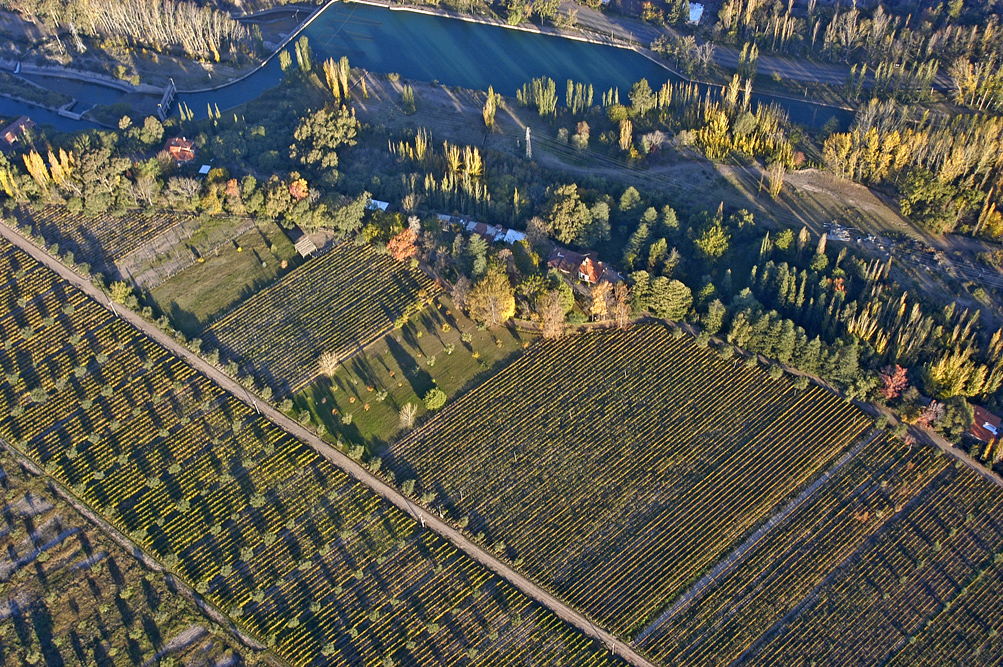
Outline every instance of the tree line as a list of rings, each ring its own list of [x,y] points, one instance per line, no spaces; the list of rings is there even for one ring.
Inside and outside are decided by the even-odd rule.
[[[7,0],[6,5],[29,20],[45,22],[68,30],[75,39],[78,34],[94,38],[115,38],[136,46],[148,47],[158,51],[178,51],[191,58],[208,59],[218,62],[233,48],[250,46],[250,32],[225,11],[185,0],[165,0],[147,3],[143,0],[74,0],[56,3],[39,0]],[[86,47],[78,38],[72,42],[81,53]]]

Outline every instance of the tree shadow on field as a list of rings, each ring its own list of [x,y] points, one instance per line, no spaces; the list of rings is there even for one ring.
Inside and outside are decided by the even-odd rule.
[[[420,398],[436,385],[431,376],[419,363],[393,336],[387,338],[387,344],[390,352],[405,378],[416,395]]]
[[[377,376],[368,360],[365,357],[357,356],[351,359],[348,366],[348,370],[363,382],[367,386],[377,386]],[[360,399],[365,398],[358,390],[358,385],[352,387]]]

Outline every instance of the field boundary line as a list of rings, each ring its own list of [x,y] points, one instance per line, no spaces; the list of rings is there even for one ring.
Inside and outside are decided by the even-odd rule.
[[[364,485],[377,495],[444,539],[490,573],[498,577],[586,637],[592,638],[633,667],[658,667],[629,644],[611,633],[595,626],[585,615],[470,540],[434,512],[413,503],[397,489],[356,461],[268,403],[255,401],[238,382],[185,347],[129,309],[121,308],[113,311],[121,319],[224,391],[237,401],[257,411],[283,431],[307,445],[353,479]],[[12,244],[103,307],[112,308],[107,297],[92,284],[5,225],[0,224],[0,235]]]
[[[793,512],[814,496],[816,492],[862,451],[864,447],[876,440],[884,431],[878,430],[863,439],[834,463],[817,479],[770,518],[741,544],[679,597],[673,605],[645,628],[632,640],[632,644],[637,645],[692,603],[694,599],[724,575],[730,574],[731,570],[738,566],[746,554],[755,547],[775,528],[787,520]]]
[[[832,567],[813,589],[797,604],[758,637],[728,665],[741,665],[772,643],[777,634],[781,632],[815,602],[822,590],[842,574],[844,569],[866,549],[872,546],[879,538],[887,527],[897,520],[909,520],[898,515],[924,501],[925,494],[941,477],[948,467],[930,476],[920,489],[908,500],[901,510],[896,511],[864,541],[841,561]]]

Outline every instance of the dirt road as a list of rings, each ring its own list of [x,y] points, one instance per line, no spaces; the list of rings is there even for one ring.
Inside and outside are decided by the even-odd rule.
[[[583,615],[469,540],[459,531],[423,508],[411,502],[394,488],[358,463],[270,405],[253,399],[244,388],[231,378],[190,351],[135,313],[121,306],[113,308],[107,296],[83,278],[6,226],[0,223],[0,235],[46,266],[99,303],[108,306],[121,318],[202,373],[224,390],[257,410],[291,435],[309,444],[313,449],[387,501],[451,543],[459,550],[582,633],[599,641],[629,664],[638,667],[656,667],[653,663],[636,653],[629,645],[594,625]]]

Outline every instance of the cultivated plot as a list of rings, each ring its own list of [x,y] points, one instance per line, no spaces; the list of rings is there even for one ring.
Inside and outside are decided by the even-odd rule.
[[[199,613],[194,602],[170,590],[163,573],[144,569],[134,557],[53,492],[44,480],[26,473],[9,454],[0,454],[0,487],[4,492],[0,523],[0,583],[0,663],[11,665],[150,665],[156,658],[188,665],[258,664],[257,652],[240,645],[234,637],[220,632]]]
[[[1003,657],[1003,641],[1000,637],[1003,577],[1003,497],[999,488],[968,469],[941,463],[938,471],[914,502],[907,505],[873,538],[856,551],[816,587],[797,610],[764,635],[745,655],[747,664],[877,664],[901,666],[999,664]]]
[[[390,447],[386,456],[400,481],[416,479],[418,490],[493,545],[521,562],[525,570],[614,631],[629,636],[640,630],[705,570],[864,433],[869,421],[856,409],[815,385],[799,391],[786,379],[770,380],[766,374],[697,347],[688,337],[677,339],[663,325],[646,325],[623,331],[591,332],[560,342],[541,342],[505,370]]]
[[[3,242],[0,246],[0,372],[0,437],[21,451],[252,634],[293,665],[457,665],[541,664],[604,665],[616,663],[602,646],[582,636],[329,463],[77,291],[61,284],[54,274]]]
[[[173,227],[183,222],[188,218],[169,212],[150,213],[131,211],[121,215],[107,214],[99,216],[89,216],[82,213],[71,213],[65,206],[49,206],[36,210],[18,209],[16,217],[24,224],[32,225],[34,234],[41,234],[50,244],[58,243],[61,254],[72,251],[75,263],[88,263],[93,271],[116,274],[115,261],[146,244]]]
[[[351,243],[345,243],[328,252],[310,260],[276,284],[256,294],[228,315],[220,319],[205,332],[206,342],[242,360],[247,371],[282,392],[297,390],[319,374],[318,359],[327,351],[342,358],[359,350],[386,332],[400,316],[413,312],[430,298],[435,289],[430,279],[405,263],[399,263],[367,246],[358,247]]]
[[[795,618],[799,610],[813,597],[828,578],[871,538],[897,518],[897,513],[913,505],[934,483],[938,475],[949,465],[944,457],[935,457],[933,449],[906,446],[899,440],[886,435],[868,444],[782,523],[763,537],[744,557],[684,607],[646,628],[637,638],[638,645],[656,660],[667,662],[679,660],[693,666],[729,664],[748,654],[781,627],[785,618]]]

